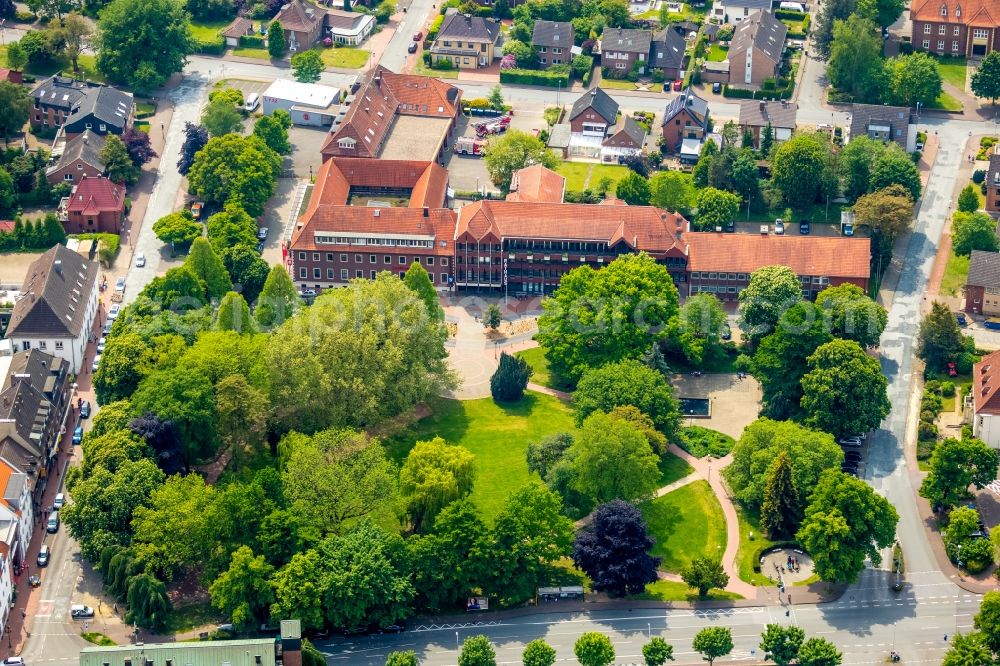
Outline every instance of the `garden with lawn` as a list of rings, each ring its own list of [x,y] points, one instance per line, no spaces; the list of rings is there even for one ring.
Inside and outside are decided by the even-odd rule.
[[[729,453],[735,443],[734,439],[728,435],[712,429],[700,426],[689,426],[682,429],[679,446],[696,458],[702,458],[708,455],[718,458],[723,457]]]
[[[724,62],[728,57],[728,48],[723,48],[719,43],[712,43],[707,53],[706,58],[708,61],[715,62]]]
[[[932,103],[927,105],[927,108],[932,109],[956,112],[961,112],[964,107],[960,101],[943,90],[936,100]]]
[[[695,590],[684,583],[666,580],[661,580],[647,585],[645,593],[629,597],[633,599],[663,601],[703,601],[736,600],[744,598],[737,593],[716,589],[711,589],[706,597],[700,598]]]
[[[961,90],[965,89],[967,69],[967,62],[966,58],[939,56],[932,54],[931,55],[938,63],[938,69],[943,81]]]
[[[529,391],[516,403],[499,405],[491,398],[463,401],[440,398],[429,404],[432,414],[387,440],[386,445],[391,458],[400,465],[415,443],[440,436],[450,444],[463,446],[475,455],[475,480],[471,497],[487,520],[492,520],[499,512],[507,496],[530,480],[525,455],[527,444],[557,432],[576,432],[572,412],[568,404],[556,398]]]
[[[661,475],[659,483],[659,487],[663,487],[680,480],[689,475],[695,470],[683,459],[678,456],[671,453],[665,453],[660,457],[660,461],[658,465]]]
[[[237,46],[232,51],[232,55],[242,57],[264,60],[270,60],[271,56],[266,48],[257,48],[243,47]]]
[[[29,63],[25,68],[25,74],[37,77],[47,77],[60,72],[73,73],[69,59],[61,55],[41,63]],[[96,57],[92,55],[81,54],[78,59],[78,71],[73,75],[78,78],[103,83],[107,82],[106,77],[96,69]],[[7,63],[7,45],[0,45],[0,63]]]
[[[356,47],[341,46],[330,48],[320,48],[316,49],[321,55],[324,65],[328,68],[354,69],[357,70],[362,69],[368,61],[371,54],[368,50]]]
[[[940,287],[940,293],[949,296],[958,296],[961,292],[962,287],[965,285],[969,270],[970,256],[959,256],[950,251],[946,264]]]
[[[539,346],[517,352],[514,355],[522,359],[532,368],[531,382],[549,388],[566,391],[571,390],[572,385],[551,371],[543,348]]]
[[[595,190],[598,183],[605,177],[610,178],[612,183],[608,191],[608,195],[614,192],[614,185],[629,172],[629,168],[624,166],[564,161],[557,164],[556,171],[566,178],[566,187],[567,191],[581,192],[585,189]]]
[[[660,568],[667,571],[678,572],[696,558],[702,556],[717,560],[721,558],[726,544],[726,525],[721,506],[707,481],[698,480],[655,499],[642,503],[640,507],[647,522],[650,534],[657,540],[651,553],[662,558]]]
[[[759,552],[776,544],[763,535],[758,523],[760,518],[754,513],[749,511],[737,502],[735,506],[739,521],[740,537],[740,542],[737,555],[737,565],[740,578],[744,581],[758,586],[774,584],[770,578],[759,571]]]

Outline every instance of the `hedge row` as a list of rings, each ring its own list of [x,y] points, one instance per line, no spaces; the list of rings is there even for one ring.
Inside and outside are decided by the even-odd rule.
[[[226,47],[225,39],[220,35],[210,40],[204,40],[194,39],[194,52],[207,55],[220,55],[224,54]]]
[[[754,99],[758,93],[762,96],[758,99],[762,100],[766,99],[770,100],[789,99],[793,91],[792,86],[781,90],[770,90],[766,91],[745,89],[732,87],[727,84],[723,86],[723,95],[728,98],[749,99]]]
[[[801,21],[805,20],[809,17],[808,13],[801,12],[790,10],[778,10],[774,12],[774,16],[779,19],[783,19],[797,21]]]
[[[266,48],[265,37],[258,35],[244,35],[239,37],[239,46],[245,48],[256,48],[261,49]]]
[[[500,70],[500,83],[507,83],[555,87],[560,86],[566,88],[570,86],[570,73],[566,71],[512,69]]]
[[[428,30],[426,37],[427,41],[434,41],[436,38],[439,32],[444,19],[444,15],[440,15],[435,18]]]

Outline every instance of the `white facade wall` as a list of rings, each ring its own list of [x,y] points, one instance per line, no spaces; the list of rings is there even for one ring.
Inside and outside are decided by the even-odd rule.
[[[973,433],[975,437],[981,440],[993,449],[1000,449],[1000,415],[996,415],[984,413],[974,414],[973,425]]]
[[[22,335],[15,335],[11,337],[15,352],[30,349],[38,349],[50,355],[58,357],[68,361],[72,374],[79,374],[83,367],[84,357],[89,335],[98,312],[99,305],[98,290],[98,280],[95,279],[91,293],[87,298],[87,305],[84,318],[84,324],[77,338],[55,337],[33,337]]]

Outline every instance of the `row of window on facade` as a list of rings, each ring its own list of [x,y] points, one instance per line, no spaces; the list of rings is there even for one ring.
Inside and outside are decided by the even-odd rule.
[[[751,274],[745,273],[704,272],[693,271],[690,276],[692,280],[698,279],[722,280],[747,282]],[[827,285],[830,281],[830,277],[820,277],[800,276],[800,281],[805,284]]]
[[[315,243],[320,244],[361,245],[396,247],[411,247],[434,248],[434,240],[391,238],[377,238],[337,236],[315,235]],[[442,240],[439,247],[447,247],[447,241]]]
[[[441,257],[437,258],[432,256],[422,258],[418,256],[413,256],[413,263],[423,263],[428,266],[434,266],[436,258],[440,266],[446,266],[450,263],[447,257]],[[378,264],[378,255],[370,254],[368,257],[368,263],[374,264]],[[364,255],[360,254],[354,254],[354,263],[364,263]],[[325,261],[334,263],[335,253],[325,253]],[[398,264],[403,265],[408,265],[407,256],[398,256]],[[342,253],[339,256],[339,262],[348,262],[350,254]],[[392,255],[383,255],[383,264],[392,264]],[[312,255],[312,261],[321,261],[322,253],[314,252]],[[304,262],[307,258],[307,253],[299,250],[298,255],[298,259]]]
[[[350,273],[349,269],[340,269],[339,274],[339,280],[345,282],[350,279]],[[335,269],[326,268],[326,281],[332,281],[337,280]],[[304,280],[309,278],[308,269],[305,267],[299,267],[299,278]],[[322,269],[318,268],[313,268],[313,273],[312,278],[316,280],[322,280]],[[440,284],[447,284],[449,281],[449,275],[446,271],[440,274]],[[360,279],[365,278],[365,271],[357,269],[354,272],[354,277]],[[374,270],[370,270],[368,275],[369,279],[375,280],[379,271]],[[428,273],[431,283],[439,283],[435,278],[435,273]],[[398,275],[400,279],[404,279],[406,271],[399,271]]]
[[[27,351],[33,347],[30,341],[22,341],[22,350]],[[42,351],[47,351],[47,341],[39,341],[37,348]],[[54,344],[55,350],[64,350],[64,345],[63,341],[55,341]]]
[[[508,250],[556,250],[576,252],[584,251],[588,253],[605,252],[609,249],[606,242],[549,241],[521,240],[509,240],[505,243]],[[501,252],[501,244],[481,244],[457,242],[456,247],[458,251]]]
[[[468,42],[466,48],[475,50],[477,47],[476,43]],[[487,49],[487,45],[484,43],[479,45],[479,50],[485,53]],[[451,47],[453,42],[446,40],[442,42],[444,47]],[[454,43],[454,48],[463,48],[461,40]]]

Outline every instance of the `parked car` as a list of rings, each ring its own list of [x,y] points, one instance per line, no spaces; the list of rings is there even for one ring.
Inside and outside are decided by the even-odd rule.
[[[782,219],[779,218],[775,220],[774,229],[774,233],[777,235],[784,235],[784,224]]]
[[[94,617],[95,614],[94,609],[88,606],[80,604],[75,604],[71,606],[71,617],[76,618],[89,618]]]
[[[113,303],[110,307],[108,313],[108,321],[113,321],[119,314],[121,310],[121,303]]]
[[[49,546],[47,544],[43,544],[40,548],[39,552],[36,557],[36,563],[39,567],[43,567],[47,566],[49,562],[50,552]]]
[[[16,657],[12,656],[5,659],[2,663],[5,666],[26,666],[26,662],[24,661],[22,657]]]
[[[97,354],[94,359],[92,363],[92,372],[96,373],[98,369],[102,356],[101,354]]]
[[[65,502],[65,497],[64,493],[57,493],[54,499],[53,505],[53,509],[58,511],[64,506]]]
[[[264,243],[263,241],[259,241],[256,247],[256,251],[261,255],[264,249]]]
[[[412,41],[408,46],[407,48],[407,52],[411,54],[416,53],[418,46],[417,42],[416,41]]]
[[[36,574],[32,574],[29,578],[29,585],[34,588],[38,588],[41,584],[40,576]]]
[[[49,533],[55,533],[58,531],[60,522],[58,511],[55,511],[49,515],[49,517],[47,521],[46,530]]]
[[[126,284],[126,276],[121,276],[116,279],[115,288],[115,292],[124,292]]]
[[[725,325],[722,329],[720,335],[721,339],[726,341],[731,340],[732,336],[731,329],[729,325]]]
[[[712,86],[712,92],[715,94],[720,94],[722,91],[722,84],[719,82],[715,82]]]
[[[301,295],[304,297],[314,297],[318,294],[315,289],[302,288]]]
[[[391,634],[400,633],[405,631],[405,625],[399,624],[392,624],[382,628],[381,633],[387,633]]]
[[[681,79],[678,79],[673,82],[673,90],[676,91],[680,91],[682,90],[683,82]]]
[[[82,443],[83,434],[83,430],[82,426],[77,426],[74,430],[72,437],[72,445],[78,445]]]
[[[845,460],[850,461],[856,462],[860,462],[862,458],[861,452],[856,451],[846,451],[845,454]]]
[[[965,313],[960,312],[955,314],[956,320],[960,327],[965,327],[968,323],[967,317],[966,317]]]
[[[143,253],[137,253],[135,260],[135,266],[140,268],[145,266],[146,262],[146,259]]]
[[[799,224],[799,233],[802,235],[808,235],[811,230],[811,226],[809,221],[801,221]]]
[[[947,365],[948,374],[952,377],[957,376],[957,370],[956,363],[950,361]]]
[[[98,341],[96,349],[98,353],[103,353],[105,349],[107,341],[107,336],[102,336]]]
[[[423,38],[423,32],[421,31],[417,31],[413,36],[413,40],[414,42],[418,42],[422,40]]]
[[[201,218],[204,204],[201,202],[193,202],[190,208],[190,212],[193,218],[193,219],[197,220]]]
[[[89,418],[91,413],[91,404],[86,400],[81,403],[80,410],[80,418],[83,419]]]
[[[862,447],[862,441],[860,438],[850,437],[846,437],[838,440],[838,443],[843,446],[856,447]]]
[[[244,108],[244,112],[250,113],[256,110],[260,103],[260,94],[255,92],[250,94],[245,101]]]
[[[266,240],[268,236],[269,231],[269,227],[258,227],[257,238],[260,240]]]
[[[107,321],[109,322],[106,322],[102,330],[102,336],[106,338],[109,334],[111,330],[113,322]]]

